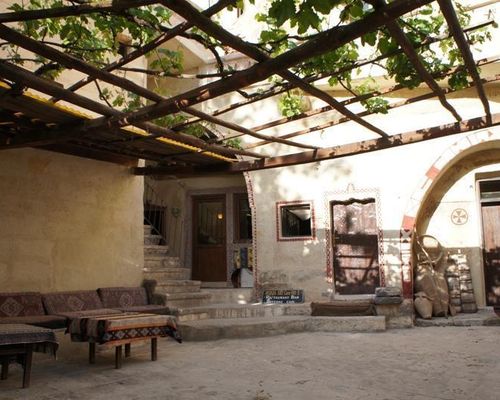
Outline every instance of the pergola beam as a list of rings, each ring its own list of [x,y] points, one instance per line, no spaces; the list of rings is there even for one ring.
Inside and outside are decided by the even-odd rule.
[[[106,126],[122,126],[153,119],[183,110],[188,107],[242,88],[263,80],[286,68],[313,57],[333,50],[385,24],[389,20],[397,18],[424,5],[432,2],[434,0],[399,0],[391,3],[382,9],[374,11],[363,19],[344,26],[332,28],[319,34],[313,39],[273,59],[259,63],[243,71],[238,72],[225,79],[198,87],[156,104],[147,106],[133,112],[128,113],[122,117],[100,118],[89,122],[88,126],[92,128]]]
[[[479,98],[483,105],[487,120],[492,119],[489,103],[483,86],[481,82],[479,73],[475,64],[474,59],[465,35],[460,26],[460,24],[453,5],[450,0],[438,0],[439,5],[448,25],[450,31],[459,49],[467,69],[475,84]]]
[[[396,41],[410,61],[420,77],[435,94],[438,98],[443,107],[447,109],[454,117],[458,122],[462,119],[453,106],[448,102],[444,93],[432,76],[427,70],[422,61],[419,55],[414,48],[412,44],[400,26],[397,21],[389,21],[386,26],[390,34]],[[385,0],[367,0],[367,2],[373,5],[376,10],[387,5]]]
[[[0,13],[0,23],[4,23],[28,21],[43,19],[49,19],[82,15],[93,13],[117,12],[132,8],[150,5],[158,3],[158,0],[120,0],[118,1],[105,1],[98,3],[88,3],[62,7],[43,9],[16,11],[14,12]]]
[[[141,57],[170,40],[194,26],[190,21],[185,21],[175,26],[168,32],[164,33],[138,49],[133,51],[122,58],[121,59],[111,63],[102,70],[107,72],[111,72]],[[220,0],[216,3],[201,13],[209,17],[219,12],[228,6],[236,2],[236,0]],[[68,87],[68,90],[75,91],[94,81],[96,79],[88,76]]]
[[[202,15],[190,4],[184,0],[161,0],[162,3],[186,19],[194,23],[197,27],[216,39],[245,55],[259,62],[269,61],[271,58],[261,50],[229,32],[213,22],[208,18]],[[387,136],[385,132],[359,117],[353,112],[348,109],[330,95],[306,82],[287,69],[277,71],[277,74],[305,92],[325,102],[342,114],[366,128],[376,133],[381,136]]]
[[[278,86],[276,85],[269,89],[261,93],[252,94],[250,98],[218,108],[210,114],[216,116],[232,111],[236,109],[256,102],[285,92],[294,88],[294,85],[289,82]],[[332,72],[323,73],[302,79],[307,83],[312,83],[321,79],[374,63],[399,54],[404,52],[399,48],[392,51],[368,60],[354,63],[347,67],[343,67]],[[451,34],[431,38],[427,38],[426,40],[415,47],[417,49],[452,37]],[[464,33],[486,27],[495,23],[493,19],[484,22],[470,26],[464,29]],[[179,129],[190,124],[200,121],[200,118],[194,117],[180,124],[173,126],[173,129]],[[332,110],[331,106],[326,106],[325,109]],[[256,131],[255,126],[252,130]]]
[[[485,117],[480,117],[450,124],[403,133],[386,138],[380,138],[312,151],[269,158],[252,162],[243,161],[218,167],[218,172],[231,174],[283,167],[335,159],[398,147],[430,140],[489,127],[500,125],[500,114],[492,114],[491,124]],[[178,168],[174,170],[162,166],[158,167],[140,167],[132,169],[135,175],[176,175],[171,172],[183,173],[182,169]],[[203,170],[197,170],[199,176],[203,175]]]
[[[460,133],[467,132],[500,124],[500,114],[492,114],[491,124],[486,117],[480,117],[450,124],[408,132],[391,136],[388,138],[380,138],[344,145],[327,148],[323,148],[319,150],[268,158],[252,162],[240,162],[228,166],[229,171],[234,172],[239,172],[250,171],[281,167],[328,160],[386,149],[398,147],[404,145],[416,143]]]
[[[190,107],[186,111],[192,115],[197,116],[208,122],[211,122],[242,133],[256,138],[268,141],[282,144],[295,147],[313,149],[317,149],[320,147],[295,142],[282,138],[267,135],[258,133],[251,130],[230,122],[215,118],[207,114]]]
[[[95,79],[100,80],[129,91],[157,103],[168,100],[166,98],[150,90],[127,79],[113,74],[107,71],[95,67],[77,58],[71,56],[40,42],[27,37],[0,23],[0,37],[25,49],[59,63],[69,68],[75,69]],[[236,124],[227,122],[216,118],[195,109],[187,107],[185,111],[213,123],[265,140],[275,140],[271,137],[253,132]],[[294,142],[284,139],[275,139],[280,143],[301,148],[318,148],[316,147]],[[161,137],[160,134],[154,137]]]
[[[325,129],[341,124],[345,123],[349,121],[347,118],[343,117],[325,123],[320,125],[313,126],[308,128],[289,133],[277,137],[284,139],[288,139]],[[389,105],[386,109],[390,110],[421,101],[437,97],[433,91],[425,94],[396,102]],[[500,81],[500,73],[494,76],[481,79],[482,84]],[[268,141],[262,141],[251,144],[245,147],[246,150],[266,145],[271,143]],[[448,94],[468,89],[474,87],[474,82],[472,84],[463,89],[454,90],[449,88],[443,89],[445,94]],[[363,117],[374,114],[367,110],[366,110],[357,114],[358,116]]]
[[[31,72],[22,68],[6,62],[0,62],[0,75],[9,80],[22,82],[29,87],[51,96],[55,96],[76,105],[103,115],[121,117],[124,113],[96,101],[92,100],[63,88],[58,84],[37,76]],[[208,144],[204,141],[195,137],[176,132],[169,129],[147,122],[137,124],[137,127],[143,129],[147,132],[173,140],[181,144],[186,144],[208,152],[212,152],[226,156],[231,157],[235,154],[257,157],[262,157],[254,153],[235,149],[231,149],[221,146]],[[76,134],[82,134],[89,131],[82,122],[71,131],[65,130],[59,130],[56,138],[51,133],[51,138],[52,142],[69,140]],[[26,142],[25,146],[29,146],[29,142]]]

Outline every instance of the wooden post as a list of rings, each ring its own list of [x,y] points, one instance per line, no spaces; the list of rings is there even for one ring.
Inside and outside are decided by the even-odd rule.
[[[152,361],[156,361],[157,359],[157,338],[155,337],[151,339],[151,359]]]
[[[23,388],[28,388],[30,384],[30,379],[32,363],[33,345],[31,344],[27,344],[25,348],[25,353],[23,357],[24,360],[23,365],[24,370],[23,377]]]
[[[96,347],[96,343],[94,342],[89,342],[89,363],[91,364],[95,364]]]
[[[127,358],[131,356],[131,343],[127,343],[126,345],[125,343],[125,357]]]
[[[1,365],[1,369],[0,380],[4,380],[7,379],[8,375],[9,364],[9,360],[8,357],[6,357],[2,360]]]
[[[122,366],[122,346],[120,345],[115,347],[115,367],[116,369],[120,369]]]

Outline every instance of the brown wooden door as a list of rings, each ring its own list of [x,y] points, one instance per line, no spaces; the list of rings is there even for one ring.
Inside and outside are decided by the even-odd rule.
[[[193,198],[193,256],[192,275],[193,279],[208,282],[219,282],[227,280],[226,254],[226,226],[225,203],[225,195],[219,196],[201,196]]]
[[[378,238],[375,199],[351,200],[344,202],[332,202],[334,265],[335,292],[339,294],[373,294],[379,283]]]
[[[488,306],[500,306],[500,202],[482,204],[482,214],[483,236],[484,242],[484,272],[485,280],[486,302]]]

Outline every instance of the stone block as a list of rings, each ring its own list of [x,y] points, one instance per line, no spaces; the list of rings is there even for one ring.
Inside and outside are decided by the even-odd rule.
[[[375,305],[381,305],[396,304],[400,305],[403,301],[401,297],[375,297],[374,300]]]
[[[376,298],[377,297],[400,297],[401,295],[401,289],[398,287],[377,287],[375,291]]]
[[[400,316],[400,305],[398,304],[386,304],[382,305],[377,305],[375,306],[377,315],[382,316],[391,317],[395,317]]]
[[[351,317],[312,317],[310,320],[309,330],[313,331],[328,332],[378,332],[386,330],[386,318],[383,316],[355,316]]]
[[[413,317],[411,316],[406,315],[402,316],[392,317],[387,318],[386,325],[388,329],[402,329],[413,328],[414,324]]]

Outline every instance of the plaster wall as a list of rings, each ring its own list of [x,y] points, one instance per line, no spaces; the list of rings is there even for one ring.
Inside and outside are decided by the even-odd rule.
[[[308,300],[323,300],[334,295],[331,271],[330,216],[329,203],[333,200],[373,197],[377,199],[381,247],[380,256],[383,284],[400,286],[402,268],[400,238],[402,220],[411,204],[412,194],[425,189],[419,186],[429,169],[440,155],[456,142],[469,134],[464,133],[413,145],[321,162],[253,172],[249,173],[255,201],[255,256],[257,268],[256,279],[259,287],[283,287],[304,289]],[[389,115],[372,115],[365,118],[389,134],[401,133],[456,122],[435,98],[390,110]],[[313,201],[315,216],[316,238],[305,241],[277,241],[276,205],[278,201]],[[334,146],[374,138],[374,134],[354,123],[349,122],[294,137],[291,140],[321,147]],[[278,118],[277,96],[227,112],[220,117],[245,126],[255,127],[264,122]],[[259,132],[275,136],[284,135],[327,123],[338,118],[337,112],[326,112],[311,118],[279,125]],[[446,96],[464,120],[483,114],[475,89],[468,89]],[[467,235],[474,236],[471,257],[477,289],[478,304],[484,303],[481,287],[480,232],[479,220],[472,219]],[[274,143],[252,148],[260,140],[245,136],[243,146],[251,145],[251,150],[269,155],[298,153],[304,149]],[[500,87],[496,82],[485,86],[492,113],[500,112]],[[238,95],[233,94],[214,99],[204,105],[206,111],[212,111],[238,100]],[[387,98],[391,102],[420,95],[428,91],[423,87],[412,91],[397,91]],[[440,236],[450,237],[449,249],[461,247],[460,242],[453,242],[454,233],[448,230],[452,227],[440,225]],[[455,196],[467,202],[471,195],[467,185],[457,186]],[[498,74],[500,65],[494,64],[483,68],[484,76]],[[324,106],[319,101],[309,98],[312,109]],[[341,101],[346,94],[334,89],[331,93]],[[350,109],[359,112],[361,105],[351,105]],[[500,161],[498,154],[491,159],[491,164]],[[431,218],[439,220],[441,211]]]
[[[330,217],[329,201],[350,198],[375,198],[378,203],[378,217],[382,247],[380,259],[386,286],[401,286],[400,227],[412,193],[419,189],[418,184],[434,161],[463,134],[455,137],[449,137],[425,143],[330,161],[256,172],[251,173],[256,209],[256,254],[259,286],[264,287],[284,287],[304,289],[308,300],[319,300],[334,295],[333,285],[328,272],[331,268]],[[468,248],[477,298],[480,305],[484,303],[482,272],[480,222],[477,215],[477,202],[474,179],[476,173],[485,170],[500,171],[500,164],[496,163],[479,170],[474,170],[458,181],[446,195],[431,218],[427,233],[435,235],[449,249]],[[276,202],[312,200],[314,205],[316,236],[314,240],[285,242],[277,240]],[[450,221],[451,208],[462,206],[470,211],[471,218],[466,227],[460,229]]]
[[[128,167],[59,154],[41,150],[25,149],[0,152],[0,219],[2,228],[0,232],[0,291],[20,291],[29,290],[46,292],[64,290],[91,289],[106,286],[139,285],[142,278],[143,256],[143,236],[142,205],[143,179],[130,174]]]

